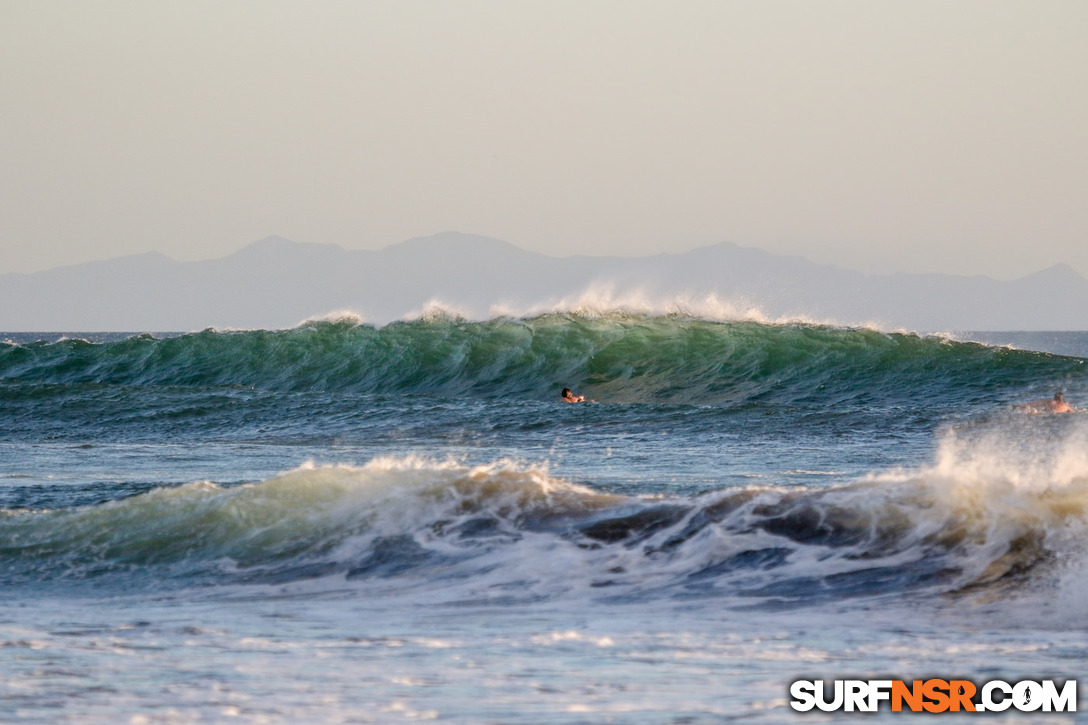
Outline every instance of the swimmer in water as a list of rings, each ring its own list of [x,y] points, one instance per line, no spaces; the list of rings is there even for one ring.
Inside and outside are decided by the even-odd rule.
[[[1018,408],[1030,413],[1034,414],[1046,412],[1055,413],[1068,413],[1074,411],[1065,401],[1063,393],[1057,392],[1052,400],[1040,400],[1027,403],[1017,406]]]
[[[573,394],[569,388],[563,388],[561,394],[561,399],[566,402],[572,403],[585,402],[585,395],[578,396]]]

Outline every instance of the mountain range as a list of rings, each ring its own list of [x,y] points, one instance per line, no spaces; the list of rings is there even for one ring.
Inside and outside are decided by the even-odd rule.
[[[558,258],[526,251],[503,241],[475,235],[449,232],[406,241],[380,250],[346,250],[338,246],[294,242],[271,236],[220,259],[181,263],[155,252],[59,268],[36,273],[0,275],[0,331],[184,331],[208,328],[279,328],[349,310],[376,324],[423,314],[432,304],[471,318],[585,308],[736,316],[772,320],[802,320],[923,331],[1000,330],[1088,330],[1088,281],[1063,264],[1011,281],[941,274],[870,275],[724,242],[682,253],[637,257],[574,256]]]

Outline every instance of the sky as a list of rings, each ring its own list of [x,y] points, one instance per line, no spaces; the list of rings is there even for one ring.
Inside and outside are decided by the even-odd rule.
[[[489,235],[544,254],[650,255],[726,241],[868,272],[937,272],[1015,278],[1061,262],[1088,274],[1088,2],[975,0],[709,1],[660,0],[254,1],[0,0],[0,273],[25,272],[155,250],[181,261],[221,257],[268,235],[366,250],[447,230]]]

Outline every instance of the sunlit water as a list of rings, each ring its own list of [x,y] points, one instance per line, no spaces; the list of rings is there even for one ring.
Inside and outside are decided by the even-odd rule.
[[[551,318],[489,328],[438,320],[384,334],[329,324],[286,353],[302,332],[225,334],[138,341],[40,344],[15,336],[0,354],[0,719],[12,722],[317,722],[658,723],[840,721],[847,715],[792,712],[787,687],[796,679],[955,677],[977,681],[1083,677],[1088,656],[1086,521],[1088,510],[1088,416],[1024,415],[1014,405],[1062,390],[1073,405],[1088,400],[1088,334],[1008,333],[1009,339],[963,336],[1019,350],[879,333],[654,319],[609,321]],[[557,402],[557,381],[599,401],[575,406]],[[531,351],[536,362],[511,362],[514,348]]]

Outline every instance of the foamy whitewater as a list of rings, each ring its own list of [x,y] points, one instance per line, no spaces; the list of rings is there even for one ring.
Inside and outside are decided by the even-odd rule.
[[[1088,646],[1088,333],[997,333],[930,336],[765,319],[709,301],[661,312],[626,303],[624,312],[555,312],[469,321],[438,309],[381,327],[335,316],[286,330],[143,334],[0,335],[0,721],[34,723],[207,722],[710,723],[913,719],[910,714],[798,713],[789,707],[789,684],[798,679],[1085,679]],[[1017,406],[1061,391],[1076,409],[1072,414],[1033,414]],[[1072,722],[1080,715],[1008,712],[989,721]],[[562,386],[594,401],[575,405],[559,402]]]

